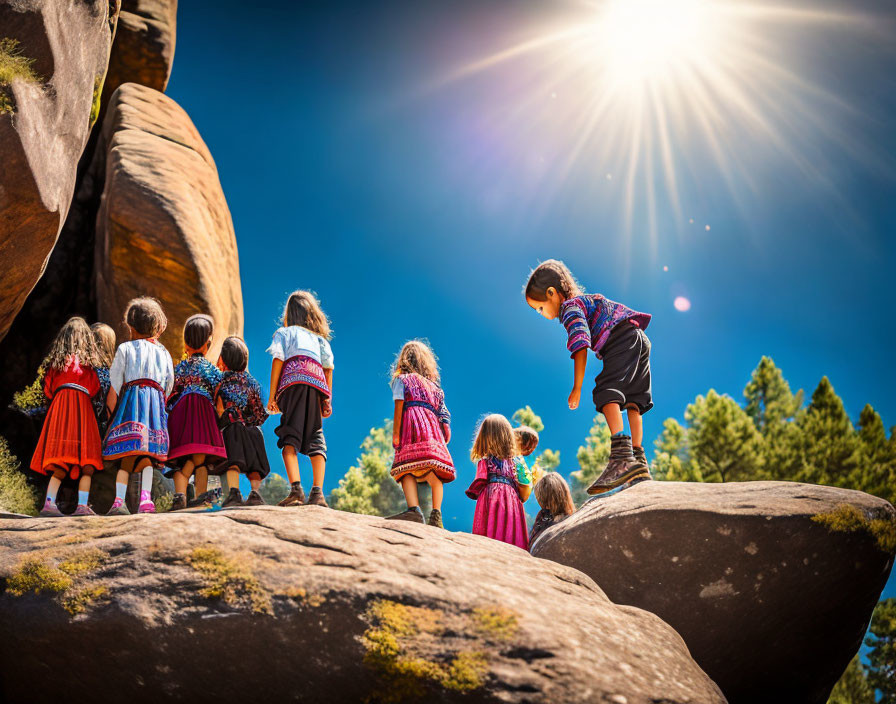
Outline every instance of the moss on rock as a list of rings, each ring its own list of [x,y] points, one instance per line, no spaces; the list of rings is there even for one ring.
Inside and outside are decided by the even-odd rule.
[[[33,70],[34,59],[23,56],[19,46],[19,40],[6,37],[0,39],[0,114],[15,112],[14,98],[8,88],[14,80],[18,80],[33,83],[41,80]]]
[[[852,532],[865,531],[873,537],[881,550],[888,553],[896,552],[896,518],[891,515],[884,518],[870,518],[858,508],[849,504],[841,504],[832,511],[811,516],[812,521],[820,524],[835,532]]]
[[[186,558],[186,562],[199,573],[205,584],[199,594],[210,599],[218,599],[229,605],[235,606],[248,605],[254,613],[271,614],[272,609],[269,595],[262,587],[249,566],[235,556],[227,556],[220,549],[209,546],[195,547]]]
[[[72,615],[83,613],[89,605],[107,594],[108,590],[104,585],[85,584],[85,578],[103,566],[109,555],[95,548],[71,554],[54,565],[46,550],[23,558],[18,568],[7,580],[7,592],[13,596],[20,597],[30,593],[37,594],[50,594],[56,596],[59,603]]]

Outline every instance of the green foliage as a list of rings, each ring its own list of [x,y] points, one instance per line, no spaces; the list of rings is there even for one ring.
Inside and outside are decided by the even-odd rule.
[[[539,433],[544,430],[544,425],[541,417],[534,413],[533,409],[528,405],[523,408],[518,409],[512,416],[512,421],[519,426],[528,426]]]
[[[393,422],[387,419],[382,426],[372,428],[360,447],[362,451],[355,466],[350,467],[328,498],[330,506],[339,510],[370,515],[387,516],[404,511],[407,507],[401,487],[391,476],[390,471],[394,456],[392,442]],[[428,491],[428,485],[418,483],[418,491],[422,510],[428,511],[431,504]]]
[[[27,414],[34,414],[47,408],[49,402],[44,393],[43,387],[47,368],[47,362],[42,362],[37,371],[36,378],[31,384],[21,391],[14,393],[12,403],[13,407]]]
[[[282,475],[271,472],[261,483],[259,489],[259,493],[267,504],[271,505],[275,505],[285,498],[289,492],[289,483]]]
[[[560,463],[560,452],[550,449],[546,449],[538,455],[535,462],[544,472],[551,472],[556,470]]]
[[[700,395],[685,410],[685,419],[688,425],[687,434],[687,448],[689,460],[702,475],[704,481],[742,481],[762,478],[761,436],[749,416],[731,397],[710,390],[705,397]]]
[[[580,506],[588,497],[586,490],[600,474],[606,466],[609,457],[611,433],[603,415],[596,415],[584,446],[580,446],[577,453],[577,458],[580,469],[571,473],[570,478],[570,487],[574,503]]]
[[[0,114],[15,112],[15,105],[11,94],[8,88],[14,80],[34,83],[40,80],[33,70],[34,59],[23,56],[19,47],[19,41],[8,37],[0,39]]]
[[[850,662],[840,679],[834,687],[828,700],[827,704],[875,704],[875,698],[873,690],[868,681],[866,671],[860,660],[859,655],[855,655]]]
[[[888,440],[881,417],[870,405],[866,405],[860,414],[858,435],[860,455],[860,461],[857,470],[851,478],[850,485],[856,487],[863,487],[863,490],[886,499],[892,503],[896,503],[896,445],[892,437]]]
[[[769,357],[763,356],[744,390],[744,396],[746,400],[745,412],[753,421],[759,431],[764,434],[773,431],[778,424],[794,419],[802,405],[803,393],[801,389],[795,394],[791,392],[790,387],[780,370]]]
[[[12,455],[5,439],[0,436],[0,510],[16,513],[37,516],[37,498],[33,490],[28,484],[25,476],[19,469],[19,463],[16,457]]]
[[[888,553],[896,552],[896,520],[891,515],[884,518],[869,519],[861,510],[851,504],[841,504],[833,511],[812,516],[811,520],[826,526],[829,530],[837,532],[852,532],[865,531],[871,535],[881,550]]]
[[[896,597],[879,602],[874,612],[869,629],[870,633],[865,642],[870,649],[867,668],[868,682],[880,695],[879,704],[896,704]]]

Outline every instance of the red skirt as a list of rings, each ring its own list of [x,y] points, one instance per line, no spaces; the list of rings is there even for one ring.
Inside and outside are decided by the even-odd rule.
[[[93,406],[87,394],[75,389],[63,388],[58,390],[51,402],[30,466],[32,470],[44,474],[51,474],[57,466],[67,470],[70,477],[76,480],[80,475],[80,467],[91,466],[96,470],[103,470],[101,441]]]
[[[194,454],[205,454],[209,462],[226,457],[226,450],[221,432],[218,427],[215,409],[211,401],[200,393],[190,393],[179,399],[168,416],[168,429],[170,440],[168,460],[185,459]]]

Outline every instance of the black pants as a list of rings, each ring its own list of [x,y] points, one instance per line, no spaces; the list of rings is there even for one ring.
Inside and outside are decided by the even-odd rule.
[[[615,326],[600,352],[603,359],[603,369],[596,378],[593,399],[597,410],[601,411],[604,406],[610,403],[618,403],[621,407],[636,406],[640,414],[644,414],[653,407],[651,386],[650,363],[649,359],[651,344],[643,330],[630,322],[622,321]]]

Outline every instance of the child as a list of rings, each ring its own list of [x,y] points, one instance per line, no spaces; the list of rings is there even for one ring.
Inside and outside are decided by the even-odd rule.
[[[210,345],[214,327],[213,319],[207,315],[197,313],[186,320],[183,331],[185,356],[174,369],[174,386],[167,403],[170,444],[168,455],[169,465],[172,461],[180,468],[169,470],[165,474],[174,478],[174,494],[172,511],[186,507],[186,491],[190,476],[196,471],[195,486],[198,503],[204,501],[207,490],[208,467],[227,457],[224,442],[218,425],[214,402],[215,391],[222,378],[221,371],[205,357]]]
[[[528,546],[526,521],[518,484],[516,467],[513,458],[516,453],[513,431],[508,420],[503,415],[493,414],[488,416],[481,422],[471,453],[471,459],[478,462],[475,479],[466,492],[467,496],[477,501],[472,532],[515,545],[525,550]]]
[[[271,378],[271,394],[267,408],[271,414],[282,413],[280,423],[275,431],[291,487],[288,496],[280,502],[279,506],[296,506],[304,503],[327,507],[321,488],[324,480],[327,451],[321,420],[332,415],[331,393],[334,363],[333,354],[328,340],[331,336],[329,322],[314,294],[308,291],[298,290],[290,294],[283,313],[282,326],[275,333],[271,344],[267,351],[273,356]],[[309,457],[313,474],[313,486],[307,502],[301,485],[297,452]]]
[[[431,486],[433,507],[428,524],[442,529],[441,507],[443,495],[443,484],[455,480],[455,467],[446,445],[450,440],[450,414],[445,405],[436,358],[426,341],[412,340],[403,346],[393,366],[391,384],[394,402],[393,443],[396,452],[390,474],[402,487],[408,506],[408,510],[387,518],[423,523],[425,519],[419,506],[417,482],[426,482]]]
[[[589,348],[604,362],[603,371],[596,377],[593,398],[597,410],[605,416],[612,435],[609,461],[603,472],[587,490],[589,494],[601,494],[630,483],[637,478],[651,478],[643,446],[642,415],[652,408],[650,365],[650,343],[644,331],[651,319],[650,314],[640,313],[605,298],[600,294],[585,294],[563,262],[549,259],[531,273],[525,289],[525,298],[528,304],[548,320],[559,319],[568,333],[567,347],[574,361],[574,384],[568,400],[569,409],[576,409],[579,404]],[[632,436],[623,434],[622,408],[626,408]]]
[[[103,459],[121,462],[116,479],[116,497],[107,515],[129,515],[125,500],[129,474],[142,472],[142,487],[139,505],[139,513],[156,512],[151,497],[153,465],[163,463],[167,458],[169,443],[165,397],[173,390],[174,374],[170,353],[156,340],[167,326],[167,319],[159,302],[154,298],[143,297],[131,300],[127,307],[124,320],[129,330],[130,340],[118,346],[110,371],[109,407],[114,409],[103,447]]]
[[[94,397],[94,407],[101,437],[105,434],[110,417],[110,412],[106,402],[110,386],[109,370],[113,361],[116,348],[116,336],[112,327],[103,323],[95,323],[90,326],[97,348],[100,362],[96,370],[100,385],[101,393]]]
[[[539,438],[537,431],[528,426],[518,426],[513,429],[515,443],[519,453],[514,459],[521,496],[523,503],[529,498],[535,481],[535,474],[538,470],[537,464],[530,469],[524,457],[530,456],[538,446]]]
[[[535,497],[541,509],[537,515],[529,537],[530,548],[541,533],[551,526],[563,520],[576,511],[568,485],[564,478],[557,472],[549,472],[536,482],[534,489]]]
[[[239,473],[245,474],[249,478],[251,490],[245,502],[248,507],[266,504],[259,492],[261,481],[269,474],[270,470],[260,427],[268,417],[261,396],[260,385],[247,370],[249,352],[245,343],[240,337],[232,336],[225,339],[218,362],[218,367],[223,373],[223,378],[216,392],[215,402],[226,450],[226,458],[214,470],[215,474],[225,473],[230,490],[221,507],[244,504],[239,487]]]
[[[56,504],[57,491],[66,475],[79,480],[78,504],[73,515],[96,515],[88,505],[88,499],[92,473],[103,469],[100,437],[92,401],[101,391],[96,369],[101,363],[91,330],[83,318],[73,316],[62,328],[56,336],[47,359],[43,391],[49,402],[47,414],[30,467],[35,472],[51,475],[44,505],[39,515],[59,517],[63,515]]]

